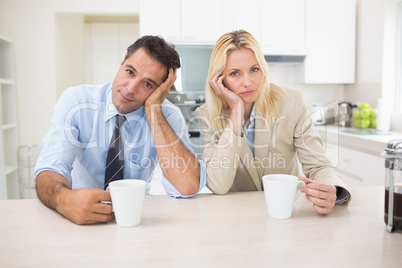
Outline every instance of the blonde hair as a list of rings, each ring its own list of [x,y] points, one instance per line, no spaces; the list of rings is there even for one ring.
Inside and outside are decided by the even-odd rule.
[[[209,73],[206,88],[206,101],[208,109],[208,118],[212,126],[215,131],[223,132],[223,131],[227,124],[223,117],[223,111],[229,109],[229,105],[216,94],[214,89],[208,83],[215,75],[224,70],[227,58],[230,53],[236,50],[243,48],[249,49],[253,52],[258,63],[264,75],[264,78],[262,83],[260,92],[256,99],[255,103],[256,109],[260,115],[266,117],[269,122],[272,116],[279,116],[279,113],[275,103],[282,98],[286,94],[282,88],[274,84],[269,84],[268,76],[269,68],[262,51],[255,38],[249,33],[243,30],[238,30],[223,35],[219,38],[214,47],[211,55]]]

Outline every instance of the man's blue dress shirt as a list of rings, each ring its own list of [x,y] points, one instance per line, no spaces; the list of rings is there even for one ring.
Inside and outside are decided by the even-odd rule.
[[[72,185],[72,189],[87,188],[94,188],[103,189],[104,181],[106,157],[116,118],[115,115],[119,113],[112,102],[111,82],[101,85],[82,85],[67,89],[61,96],[56,106],[51,128],[44,140],[44,146],[34,169],[35,178],[41,171],[50,170],[58,173],[65,177]],[[126,115],[126,122],[122,125],[121,134],[123,138],[125,157],[124,179],[139,179],[147,182],[147,194],[149,193],[150,187],[149,183],[157,165],[174,167],[182,163],[170,162],[163,158],[159,163],[152,133],[145,114],[144,107]],[[162,111],[168,123],[186,148],[192,151],[185,121],[178,107],[165,100],[162,104]],[[162,183],[168,195],[175,197],[184,197],[167,179],[163,176]],[[206,168],[205,163],[197,159],[201,167],[199,192],[206,184]],[[190,163],[188,159],[183,159],[187,165],[195,165],[195,163]],[[176,161],[184,161],[179,157]]]

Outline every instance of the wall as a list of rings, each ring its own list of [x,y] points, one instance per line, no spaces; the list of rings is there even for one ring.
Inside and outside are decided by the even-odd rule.
[[[53,113],[53,109],[62,88],[71,83],[75,84],[85,82],[76,71],[71,77],[67,70],[77,69],[81,70],[82,56],[70,59],[55,53],[61,49],[74,49],[83,37],[79,37],[80,27],[77,32],[69,32],[69,43],[65,43],[66,47],[58,46],[55,43],[62,44],[62,38],[59,34],[61,29],[68,29],[68,20],[73,17],[68,16],[63,19],[56,20],[57,15],[68,14],[75,14],[77,19],[82,15],[139,15],[139,0],[116,0],[112,1],[102,0],[37,0],[33,1],[25,0],[0,0],[0,33],[14,41],[15,66],[18,109],[19,135],[20,144],[40,144],[50,125],[50,120]],[[76,24],[77,20],[72,20],[70,27]],[[79,48],[75,53],[84,53]]]
[[[55,40],[56,82],[56,98],[58,98],[65,88],[77,85],[82,84],[85,79],[85,63],[84,46],[85,42],[84,33],[84,16],[81,14],[67,14],[63,13],[61,14],[55,14]]]
[[[383,46],[384,22],[384,0],[357,0],[357,15],[356,58],[356,83],[351,85],[346,85],[344,92],[345,100],[355,103],[358,102],[368,102],[371,106],[376,107],[376,100],[381,97],[382,92]]]
[[[302,94],[304,100],[308,106],[312,105],[313,103],[318,104],[325,106],[337,101],[339,102],[344,99],[343,94],[344,85],[340,85],[334,84],[335,85],[313,84],[302,84],[296,82],[296,67],[291,65],[269,64],[270,70],[270,82],[278,85],[284,87],[300,90]]]
[[[397,45],[397,39],[396,30],[400,27],[397,16],[398,4],[402,4],[402,0],[357,0],[357,42],[356,83],[352,85],[346,85],[344,92],[345,99],[354,103],[368,102],[372,107],[377,107],[377,98],[388,98],[392,112],[391,115],[391,131],[402,132],[402,106],[397,107],[397,99],[394,92],[397,86],[397,58],[400,57]]]
[[[107,15],[120,16],[139,15],[139,0],[117,0],[113,1],[99,0],[37,0],[33,1],[25,0],[0,0],[0,33],[14,41],[18,108],[19,134],[20,144],[40,144],[49,127],[53,109],[59,95],[66,87],[84,82],[83,58],[86,57],[80,42],[85,42],[84,29],[82,23],[83,15]],[[325,105],[337,100],[347,100],[352,102],[367,101],[374,106],[377,98],[381,96],[382,87],[384,19],[383,13],[385,0],[357,0],[357,45],[356,84],[350,85],[310,85],[298,84],[294,82],[294,66],[271,65],[271,81],[280,85],[301,90],[307,103],[320,102]],[[60,51],[73,51],[76,57],[70,57]]]

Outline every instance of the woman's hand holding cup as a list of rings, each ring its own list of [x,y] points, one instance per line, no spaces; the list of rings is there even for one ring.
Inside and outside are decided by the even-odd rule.
[[[336,197],[337,199],[336,192],[336,187],[332,185],[316,182],[305,178],[300,175],[299,180],[305,181],[306,186],[299,189],[306,194],[306,198],[313,203],[313,207],[318,213],[323,214],[327,214],[331,213],[335,205]]]

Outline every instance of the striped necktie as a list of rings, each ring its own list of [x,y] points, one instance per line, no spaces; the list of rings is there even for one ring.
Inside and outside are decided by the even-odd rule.
[[[107,155],[105,173],[105,180],[104,189],[106,189],[109,183],[116,180],[124,179],[124,148],[122,145],[122,140],[120,130],[120,128],[126,119],[125,117],[120,115],[116,115],[116,121],[115,128],[113,132],[113,135],[111,139],[109,149]]]

